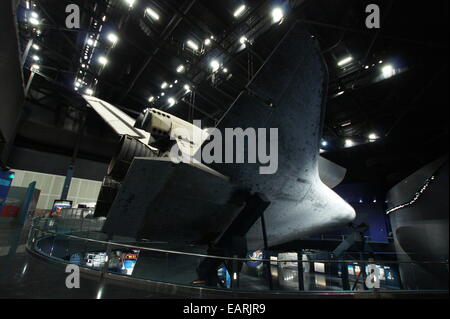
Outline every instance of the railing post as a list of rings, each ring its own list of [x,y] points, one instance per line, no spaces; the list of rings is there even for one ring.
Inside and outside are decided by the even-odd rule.
[[[101,278],[104,278],[105,273],[107,273],[109,268],[109,264],[111,252],[111,246],[110,241],[112,240],[112,236],[108,234],[108,238],[107,240],[108,244],[107,245],[106,256],[106,260],[102,269]]]

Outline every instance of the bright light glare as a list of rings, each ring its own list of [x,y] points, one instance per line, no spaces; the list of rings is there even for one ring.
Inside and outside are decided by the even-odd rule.
[[[40,69],[40,66],[36,64],[34,64],[31,66],[31,70],[34,71],[36,71]]]
[[[344,94],[345,92],[346,91],[341,91],[337,93],[336,96],[339,96]]]
[[[29,22],[34,25],[38,25],[40,24],[39,20],[38,20],[35,18],[31,17],[30,19],[29,17]]]
[[[185,83],[184,88],[186,92],[190,92],[191,90],[190,86],[187,84],[186,85]]]
[[[220,67],[220,63],[216,60],[212,60],[210,64],[210,66],[213,72],[216,72]]]
[[[94,91],[93,93],[93,90],[88,88],[88,89],[85,90],[85,93],[88,95],[93,95]]]
[[[374,141],[378,139],[379,137],[374,133],[370,133],[368,137],[370,141]]]
[[[134,5],[135,1],[136,0],[125,0],[126,3],[129,4],[130,8],[131,7]]]
[[[385,66],[382,69],[382,73],[384,77],[384,78],[388,78],[393,76],[395,73],[395,71],[392,65],[389,64]]]
[[[328,145],[328,142],[324,140],[324,141],[321,142],[321,144],[324,148],[325,147]]]
[[[199,47],[194,41],[190,40],[188,40],[186,44],[188,44],[186,45],[195,51],[196,51],[200,48]]]
[[[281,8],[277,7],[272,10],[272,18],[274,23],[278,23],[281,22],[284,16],[283,10]]]
[[[160,18],[159,14],[151,8],[147,8],[145,12],[154,20],[159,20]]]
[[[183,73],[185,70],[185,69],[184,65],[179,65],[176,70],[178,74],[179,73]]]
[[[153,102],[155,100],[154,96],[150,96],[148,100],[149,102]]]
[[[103,65],[106,65],[108,62],[107,58],[105,56],[101,56],[98,58],[98,62]]]
[[[246,8],[247,7],[243,4],[244,5],[239,6],[235,11],[233,15],[236,18],[242,15]]]
[[[90,46],[93,46],[94,44],[94,40],[90,38],[87,40],[87,44]]]
[[[345,142],[345,147],[350,147],[354,146],[354,142],[350,139],[346,139]]]
[[[242,36],[239,41],[241,44],[245,44],[248,40],[245,36]]]
[[[161,86],[162,89],[164,89],[168,87],[168,83],[167,82],[163,82]]]
[[[107,38],[111,43],[115,44],[118,40],[118,36],[116,34],[112,33],[111,33],[109,34],[108,34]]]
[[[210,39],[206,39],[204,42],[205,46],[209,46],[211,44],[211,40]]]
[[[170,107],[176,104],[176,100],[172,97],[169,97],[168,99],[169,107]]]
[[[37,19],[39,18],[38,14],[35,12],[31,12],[31,17]]]
[[[33,46],[33,49],[38,50],[40,50],[40,48],[37,44],[33,44],[32,48]]]
[[[351,56],[347,56],[349,57],[346,57],[339,61],[337,65],[341,67],[342,66],[346,65],[352,61],[353,59],[353,57]]]
[[[223,68],[223,70],[221,70],[225,73],[228,73],[228,69],[227,68]]]
[[[40,57],[36,55],[35,55],[31,58],[35,61],[39,61],[40,59]]]

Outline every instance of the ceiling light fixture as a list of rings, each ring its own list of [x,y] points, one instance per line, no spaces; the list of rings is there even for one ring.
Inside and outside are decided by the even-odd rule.
[[[276,23],[281,23],[284,17],[284,13],[282,9],[278,7],[277,7],[273,9],[271,13],[273,22]]]
[[[33,25],[39,25],[40,23],[38,19],[31,17],[28,21]]]
[[[108,63],[108,59],[104,56],[100,56],[98,59],[98,62],[104,66],[105,65]]]
[[[247,5],[243,4],[240,6],[234,11],[233,15],[236,19],[237,18],[243,14],[246,8],[246,6]]]
[[[169,97],[168,99],[169,107],[171,107],[176,104],[176,100],[172,97]]]
[[[118,40],[118,36],[116,34],[112,33],[111,33],[109,34],[108,34],[107,38],[111,43],[116,44]]]
[[[341,60],[336,64],[340,67],[341,67],[346,65],[350,63],[353,59],[353,57],[351,56],[347,56],[349,57],[346,57]]]
[[[190,47],[192,50],[197,51],[199,50],[199,48],[198,44],[191,40],[188,40],[186,43],[188,47]]]
[[[212,60],[210,64],[210,66],[213,72],[216,72],[220,67],[220,63],[216,60]]]
[[[345,141],[345,145],[346,147],[350,147],[354,146],[354,142],[350,139],[346,139]]]
[[[184,64],[183,66],[182,64],[180,65],[176,68],[176,72],[179,73],[183,73],[185,70]]]
[[[155,11],[152,8],[148,7],[145,12],[149,16],[154,20],[158,21],[160,18],[159,14]]]

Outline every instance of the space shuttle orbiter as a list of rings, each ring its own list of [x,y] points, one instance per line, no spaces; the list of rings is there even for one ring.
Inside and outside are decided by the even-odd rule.
[[[264,212],[268,243],[272,246],[299,239],[310,234],[323,232],[345,226],[355,218],[355,210],[331,189],[343,180],[346,170],[318,155],[327,86],[327,74],[317,41],[300,26],[295,26],[288,33],[270,59],[258,72],[254,79],[216,128],[222,132],[228,128],[276,128],[278,132],[278,171],[270,175],[259,174],[258,165],[250,163],[215,163],[208,165],[196,161],[174,164],[169,158],[169,150],[176,143],[181,154],[190,158],[200,150],[209,136],[208,131],[158,109],[148,109],[135,120],[111,104],[91,96],[83,96],[87,102],[111,127],[117,134],[127,137],[129,143],[121,144],[113,163],[122,162],[120,156],[126,157],[127,167],[118,173],[111,174],[113,178],[120,180],[121,185],[111,206],[104,231],[120,235],[162,241],[192,243],[208,240],[213,241],[220,237],[246,204],[236,200],[236,193],[243,191],[263,194],[270,203]],[[246,235],[250,248],[262,248],[261,220],[257,220]],[[268,137],[258,136],[258,143],[269,143]],[[260,102],[262,98],[271,101],[270,106]],[[115,172],[113,164],[109,171]]]

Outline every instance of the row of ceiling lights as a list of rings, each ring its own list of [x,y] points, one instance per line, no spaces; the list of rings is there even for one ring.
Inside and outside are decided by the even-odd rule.
[[[36,4],[35,4],[30,1],[25,1],[26,9],[28,10],[26,14],[28,18],[29,23],[32,27],[33,32],[37,34],[35,35],[40,37],[41,31],[38,27],[39,26],[41,22],[39,18],[39,15],[36,11]],[[40,56],[36,54],[32,54],[31,57],[33,63],[31,66],[31,71],[35,72],[36,71],[40,69],[39,63],[41,60]],[[40,46],[37,44],[33,44],[30,48],[37,52],[40,50]]]
[[[98,34],[96,39],[94,34],[91,34],[86,41],[86,46],[84,52],[84,57],[81,65],[81,69],[77,75],[74,82],[74,90],[78,91],[84,86],[89,85],[82,79],[85,74],[85,70],[89,68],[93,52],[97,46],[98,42],[98,36],[101,32],[102,24],[98,28]],[[284,17],[284,12],[280,7],[274,7],[271,12],[273,23],[281,23]],[[210,61],[210,68],[214,74],[220,70],[224,73],[228,73],[228,68],[224,67],[216,58]],[[145,15],[155,22],[160,20],[160,15],[152,8],[148,7],[145,11]],[[245,4],[241,4],[234,12],[233,17],[238,18],[244,15],[248,8]],[[34,11],[32,11],[28,20],[31,25],[38,26],[40,23],[38,14]],[[196,41],[189,39],[185,44],[195,52],[199,51],[200,47]],[[117,35],[113,33],[109,33],[106,38],[113,46],[117,43],[119,39]],[[109,62],[105,55],[100,55],[97,60],[99,64],[104,68]],[[177,73],[185,73],[186,67],[181,63],[176,69]],[[88,95],[94,95],[93,86],[91,82],[91,87],[87,87],[84,92]],[[151,96],[148,100],[150,104],[166,94],[162,92],[158,97]],[[242,36],[239,41],[244,48],[249,42],[246,37]],[[214,35],[209,38],[205,39],[204,44],[206,47],[211,46]],[[174,97],[168,97],[169,106],[173,106],[177,102]],[[134,6],[136,0],[123,0],[128,4],[130,9]],[[183,88],[186,94],[191,92],[191,87],[186,83]],[[164,82],[161,87],[164,90],[168,86],[172,87],[173,85]],[[39,56],[33,54],[32,59],[36,62],[40,61]],[[38,64],[33,64],[32,70],[40,69]],[[36,44],[32,46],[36,50],[40,50]],[[27,8],[30,8],[30,2],[26,1]],[[106,15],[102,20],[106,21]],[[93,23],[97,26],[98,22]],[[37,31],[40,35],[40,30]],[[173,83],[176,84],[178,80]]]
[[[210,46],[215,39],[215,38],[212,34],[210,37],[205,39],[201,45],[196,41],[192,39],[188,39],[185,43],[186,47],[193,51],[194,54],[202,54],[206,52],[206,48]],[[222,65],[218,59],[212,59],[209,64],[211,70],[213,74],[220,71],[226,75],[228,72],[228,68]],[[284,13],[282,9],[278,7],[274,7],[271,12],[273,23],[281,23],[284,18]],[[234,18],[239,18],[243,16],[248,9],[246,5],[242,4],[233,13]],[[146,12],[153,20],[158,21],[160,18],[159,14],[151,8],[147,8]],[[153,103],[165,96],[165,92],[163,91],[157,96],[150,96],[147,100],[151,103]],[[250,41],[244,36],[240,36],[239,42],[244,49]],[[188,68],[183,64],[181,64],[176,67],[176,72],[180,74],[185,72]],[[168,97],[169,108],[177,103],[174,97]],[[162,90],[173,87],[166,82],[163,82],[161,86]],[[185,95],[186,94],[191,92],[191,88],[188,84],[184,84]],[[136,0],[125,0],[132,8]],[[173,83],[176,84],[177,80]],[[232,77],[231,73],[229,77]]]
[[[381,75],[383,79],[387,79],[397,74],[397,71],[392,64],[384,64],[381,68]],[[353,56],[349,55],[341,59],[336,63],[339,68],[346,68],[349,64],[353,62]],[[348,138],[344,140],[344,147],[349,148],[359,145],[360,143],[355,142],[352,138]],[[366,142],[374,142],[379,139],[378,135],[374,133],[368,134]],[[323,150],[324,152],[329,145],[327,140],[322,140],[321,145],[324,149]],[[351,125],[352,123],[350,120],[341,124],[341,127],[346,127]],[[333,96],[335,97],[343,95],[345,92],[344,90],[340,90]],[[368,65],[364,65],[363,69],[368,69],[371,67]],[[379,60],[378,65],[383,64],[384,60]],[[375,67],[377,64],[373,62],[372,67]]]

